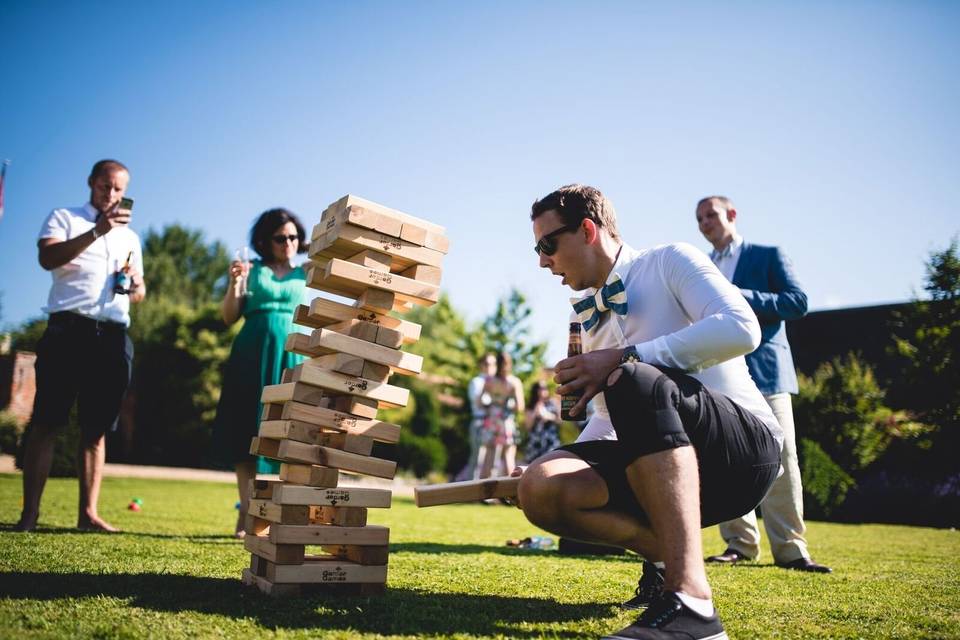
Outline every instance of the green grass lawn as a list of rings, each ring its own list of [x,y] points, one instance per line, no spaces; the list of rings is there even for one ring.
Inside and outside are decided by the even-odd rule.
[[[126,533],[116,535],[74,533],[77,481],[51,479],[43,500],[40,531],[28,535],[9,531],[20,511],[20,476],[0,475],[0,638],[280,637],[375,638],[592,638],[620,628],[633,618],[616,606],[633,592],[640,565],[636,557],[565,558],[552,551],[522,551],[505,547],[505,539],[540,533],[515,509],[501,506],[461,505],[418,510],[410,501],[396,498],[390,510],[371,510],[371,522],[391,527],[391,551],[387,594],[379,597],[319,597],[277,601],[242,586],[239,577],[250,557],[230,535],[235,518],[234,489],[227,484],[106,478],[100,513]],[[778,569],[764,561],[735,567],[709,567],[708,572],[722,617],[731,638],[960,638],[960,532],[882,525],[840,525],[810,522],[808,536],[817,560],[834,567],[834,575],[812,575]],[[708,554],[723,550],[715,529],[703,532]],[[144,500],[142,513],[125,509],[133,496]]]

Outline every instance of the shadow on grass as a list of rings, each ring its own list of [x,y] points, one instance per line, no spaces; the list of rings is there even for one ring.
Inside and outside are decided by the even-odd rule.
[[[0,594],[6,599],[53,600],[63,598],[86,598],[113,597],[129,601],[128,606],[174,613],[186,611],[255,619],[261,626],[274,630],[319,629],[405,635],[453,634],[504,635],[512,637],[539,637],[543,631],[519,629],[520,624],[559,623],[610,616],[610,604],[562,604],[545,598],[439,593],[407,589],[388,589],[385,595],[373,597],[345,596],[312,596],[300,598],[273,599],[232,579],[149,573],[139,574],[113,574],[0,572]],[[580,637],[578,633],[559,631],[555,635],[563,637]]]
[[[231,542],[242,544],[242,540],[238,540],[231,534],[190,534],[139,532],[124,530],[113,533],[89,530],[83,530],[76,528],[39,525],[35,530],[26,533],[39,535],[50,534],[55,534],[59,535],[66,534],[95,535],[116,536],[120,535],[134,537],[162,539],[180,539],[214,543]],[[14,531],[15,524],[9,523],[0,523],[0,533],[25,533]]]
[[[589,559],[600,562],[610,562],[639,561],[639,556],[631,554],[615,555],[586,555],[582,554],[574,555],[561,554],[555,549],[523,549],[515,547],[468,544],[452,544],[421,542],[409,542],[405,543],[390,543],[390,553],[402,552],[432,554],[466,554],[489,553],[508,556],[554,556],[562,558],[575,558],[579,560]]]

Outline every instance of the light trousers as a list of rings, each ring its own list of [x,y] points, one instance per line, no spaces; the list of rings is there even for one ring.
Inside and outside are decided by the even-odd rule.
[[[765,529],[768,537],[773,558],[776,563],[786,563],[802,558],[810,558],[804,534],[806,530],[803,518],[803,502],[801,476],[798,462],[795,431],[791,397],[788,392],[764,396],[783,430],[782,464],[784,472],[774,483],[760,505]],[[719,524],[720,533],[729,548],[735,550],[749,558],[757,560],[760,556],[760,533],[755,510],[745,516]]]

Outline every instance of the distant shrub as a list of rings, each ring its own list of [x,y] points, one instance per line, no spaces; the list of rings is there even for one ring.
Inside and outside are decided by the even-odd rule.
[[[845,500],[849,491],[856,484],[853,478],[835,463],[816,442],[806,438],[801,438],[798,443],[798,450],[805,501],[805,515],[812,519],[828,518]]]
[[[10,455],[15,455],[18,443],[22,434],[23,429],[19,422],[11,412],[7,411],[0,411],[0,452]]]

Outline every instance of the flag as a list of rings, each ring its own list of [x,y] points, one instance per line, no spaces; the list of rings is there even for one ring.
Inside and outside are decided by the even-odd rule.
[[[0,218],[1,220],[4,212],[4,188],[6,169],[9,163],[8,161],[4,161],[0,170]]]

